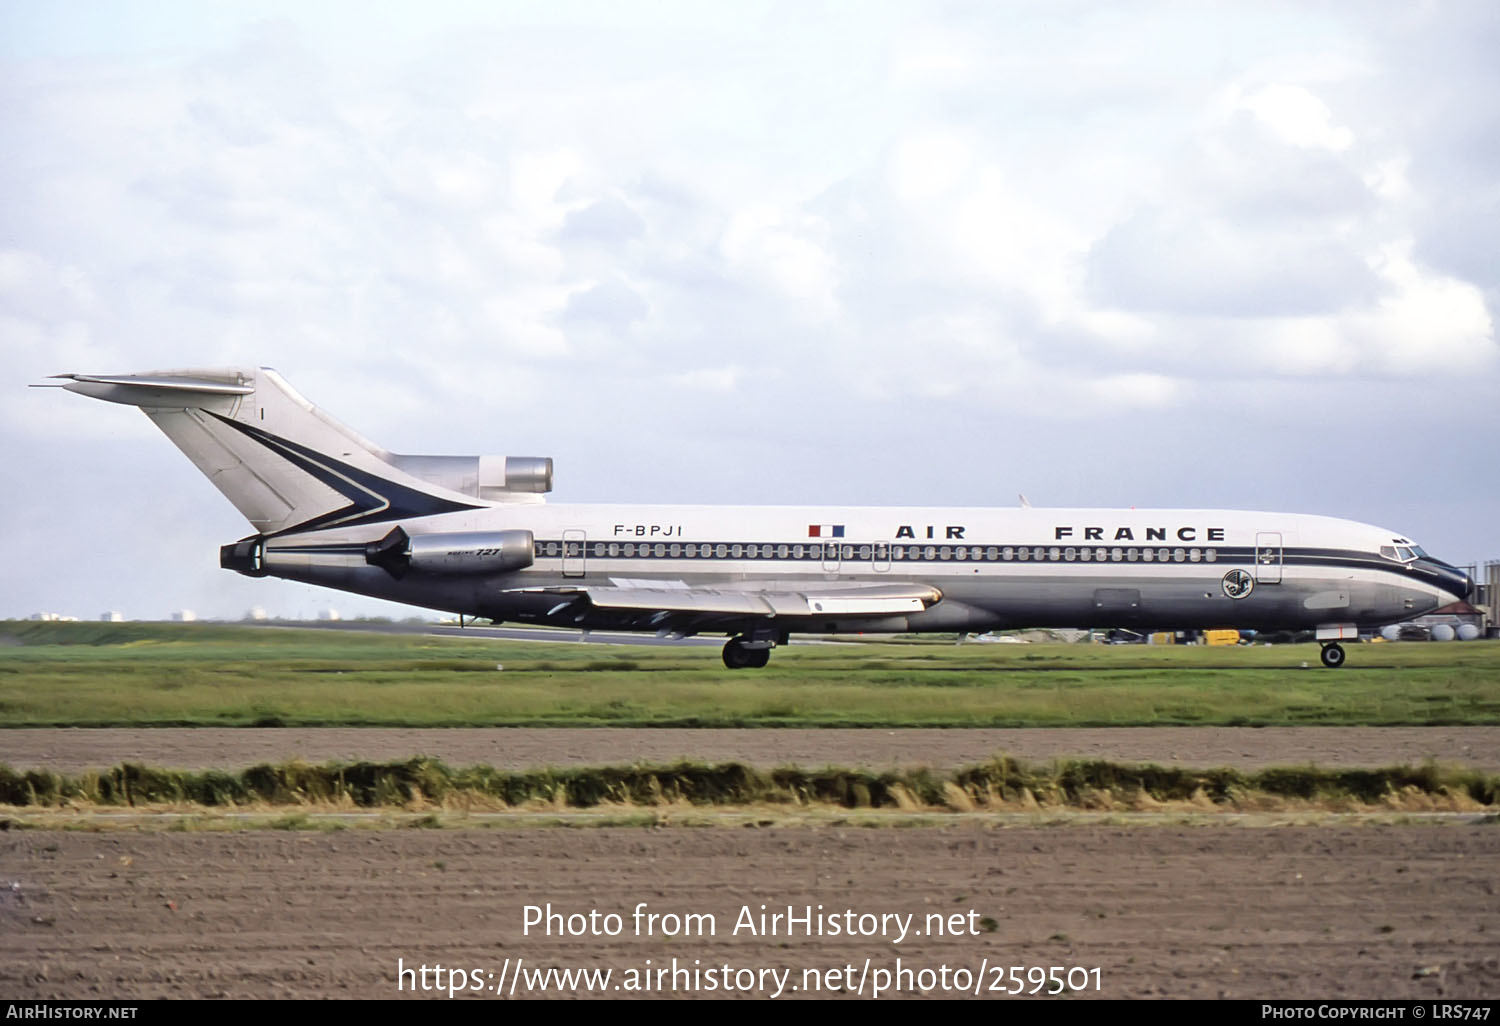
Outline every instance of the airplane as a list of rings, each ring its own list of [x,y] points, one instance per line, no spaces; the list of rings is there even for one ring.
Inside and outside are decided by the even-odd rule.
[[[974,632],[1024,627],[1313,630],[1328,668],[1344,664],[1343,641],[1470,596],[1473,580],[1395,532],[1343,519],[1288,513],[1177,509],[1012,508],[856,507],[547,504],[554,474],[551,458],[395,454],[375,445],[307,401],[272,368],[56,375],[46,385],[141,409],[248,519],[255,533],[221,548],[220,566],[251,577],[272,576],[499,622],[659,633],[663,637],[724,633],[723,663],[733,669],[766,666],[772,649],[796,634]]]

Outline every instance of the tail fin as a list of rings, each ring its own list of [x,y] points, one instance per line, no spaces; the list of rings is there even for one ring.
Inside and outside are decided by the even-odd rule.
[[[360,525],[480,507],[469,497],[412,476],[391,465],[392,455],[316,408],[271,368],[197,371],[175,371],[113,376],[63,374],[58,387],[103,400],[138,406],[197,466],[261,534]]]

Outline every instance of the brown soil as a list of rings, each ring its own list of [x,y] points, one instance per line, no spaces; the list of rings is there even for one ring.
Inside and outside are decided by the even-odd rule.
[[[792,996],[808,996],[803,970],[849,970],[841,985],[855,990],[869,959],[864,995],[885,969],[967,969],[967,987],[1013,986],[1009,966],[1100,970],[1098,996],[1289,998],[1491,997],[1500,992],[1500,827],[1468,817],[1441,825],[1200,826],[1012,825],[955,817],[952,825],[911,829],[794,825],[753,829],[498,827],[490,829],[200,832],[11,830],[0,834],[0,997],[85,999],[222,996],[445,997],[414,975],[397,991],[397,966],[458,968],[492,988],[519,958],[527,969],[612,969],[610,989],[640,969],[791,970]],[[0,730],[0,763],[74,769],[133,760],[167,766],[232,768],[266,760],[395,759],[423,752],[454,763],[514,766],[668,760],[678,756],[759,764],[952,765],[978,761],[1000,749],[1031,759],[1073,755],[1194,765],[1378,765],[1430,758],[1500,769],[1497,728],[1112,730],[783,731],[511,730]],[[741,907],[912,915],[919,931],[929,914],[960,915],[963,936],[870,937],[732,934]],[[621,915],[619,937],[524,935],[523,906],[552,904],[554,911]],[[629,914],[641,901],[657,913],[713,913],[714,937],[637,937]],[[933,978],[913,977],[896,986],[951,997]],[[680,977],[678,994],[725,997],[722,991]],[[533,996],[587,993],[553,983]]]
[[[679,757],[705,761],[737,761],[765,767],[782,765],[868,767],[924,765],[941,768],[978,763],[1001,751],[1030,761],[1072,756],[1206,768],[1227,765],[1246,769],[1313,764],[1328,767],[1416,764],[1431,759],[1500,773],[1500,727],[1330,728],[1161,728],[1091,729],[720,729],[368,729],[362,728],[266,729],[157,728],[151,729],[0,729],[0,762],[18,768],[47,768],[71,772],[129,761],[167,768],[236,768],[299,758],[310,762],[402,759],[419,754],[437,757],[454,766],[485,764],[503,768],[672,762]]]
[[[1500,911],[1494,869],[1500,856],[1500,828],[1492,826],[1138,827],[985,828],[962,824],[942,828],[582,829],[206,833],[13,831],[0,836],[0,993],[9,998],[411,996],[421,976],[397,991],[397,966],[459,968],[493,988],[508,959],[533,967],[612,969],[612,988],[627,970],[664,967],[792,970],[791,985],[806,987],[803,970],[853,969],[842,985],[856,985],[869,958],[866,996],[878,970],[964,968],[990,986],[994,966],[1099,968],[1100,996],[1307,998],[1493,997],[1500,989]],[[774,910],[914,914],[919,931],[930,913],[959,916],[960,936],[870,937],[732,934],[741,907]],[[558,913],[618,913],[625,927],[620,937],[524,935],[523,907],[550,903]],[[637,937],[629,913],[642,901],[649,912],[714,914],[714,937]],[[418,990],[418,999],[447,1000],[444,993]],[[585,993],[553,985],[546,995]]]

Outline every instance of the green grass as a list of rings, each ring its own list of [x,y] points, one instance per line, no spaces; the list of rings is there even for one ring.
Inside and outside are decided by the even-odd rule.
[[[0,722],[7,726],[324,725],[435,726],[806,726],[1435,725],[1500,724],[1500,642],[1350,645],[1348,664],[1338,671],[1321,668],[1316,645],[1241,648],[876,643],[778,648],[766,670],[726,671],[714,649],[550,644],[227,625],[0,623]]]

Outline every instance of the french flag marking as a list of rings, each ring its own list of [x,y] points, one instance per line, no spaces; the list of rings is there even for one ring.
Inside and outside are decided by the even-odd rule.
[[[842,538],[845,534],[845,525],[809,525],[808,532],[808,538]]]

